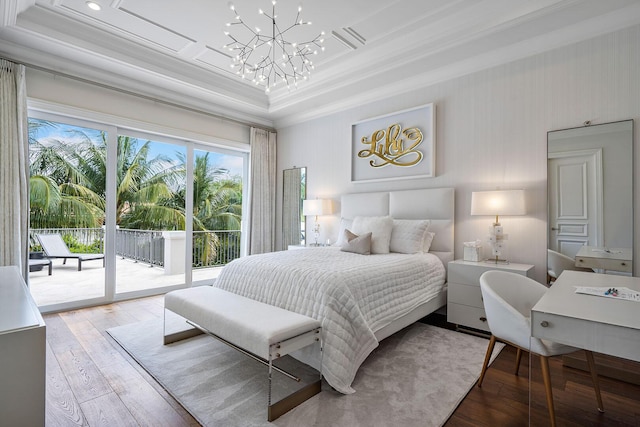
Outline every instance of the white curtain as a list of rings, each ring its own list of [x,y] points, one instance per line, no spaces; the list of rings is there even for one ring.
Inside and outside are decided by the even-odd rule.
[[[29,216],[28,203],[28,129],[25,72],[25,67],[0,58],[0,265],[16,265],[26,279],[28,274],[28,220]]]
[[[249,246],[248,254],[255,254],[273,252],[275,248],[276,180],[276,133],[252,127],[250,144],[251,148],[250,161],[251,168],[250,175],[250,199]]]

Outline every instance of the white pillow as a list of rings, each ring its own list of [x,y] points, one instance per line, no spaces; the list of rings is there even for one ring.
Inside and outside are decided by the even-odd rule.
[[[401,220],[395,219],[394,218],[389,250],[393,252],[409,254],[420,253],[424,251],[424,246],[425,234],[430,224],[430,220]]]
[[[353,228],[352,227],[352,225],[353,219],[341,218],[337,241],[336,241],[335,245],[338,246],[342,246],[345,242],[346,244],[347,240],[345,237],[345,230]]]
[[[423,245],[423,252],[425,253],[429,252],[430,248],[430,247],[435,236],[434,232],[427,231],[424,236]]]
[[[393,225],[393,220],[391,216],[368,217],[358,216],[353,219],[351,231],[358,235],[364,234],[368,232],[372,232],[371,254],[384,254],[389,253],[389,247]]]
[[[350,252],[365,255],[369,255],[371,248],[371,241],[372,233],[370,232],[364,234],[359,236],[353,233],[346,229],[343,234],[346,242],[341,245],[341,251]]]

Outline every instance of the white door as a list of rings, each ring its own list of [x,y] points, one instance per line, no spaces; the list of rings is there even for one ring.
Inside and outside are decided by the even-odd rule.
[[[549,171],[549,248],[574,258],[581,245],[597,246],[602,244],[603,238],[603,231],[602,220],[603,216],[602,191],[603,187],[602,176],[602,151],[598,149],[566,152],[549,153],[548,165]]]

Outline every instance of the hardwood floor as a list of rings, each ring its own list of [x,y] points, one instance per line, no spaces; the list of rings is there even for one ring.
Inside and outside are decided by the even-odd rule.
[[[46,426],[200,426],[192,417],[106,333],[106,328],[161,317],[163,313],[163,299],[159,296],[123,302],[102,306],[44,316],[47,327],[47,361]]]
[[[44,316],[47,327],[47,426],[199,426],[195,420],[104,331],[111,327],[161,317],[163,313],[163,298],[158,296]],[[469,426],[548,426],[549,422],[539,361],[533,360],[532,366],[531,409],[529,405],[529,367],[527,354],[523,358],[519,376],[513,375],[515,363],[515,350],[506,347],[487,371],[482,389],[474,386],[445,425],[446,427]],[[558,426],[640,426],[640,386],[602,377],[600,384],[606,412],[601,414],[597,412],[595,396],[588,373],[572,368],[563,367],[561,358],[553,358],[551,362],[551,373]],[[628,363],[631,368],[640,371],[639,364]]]

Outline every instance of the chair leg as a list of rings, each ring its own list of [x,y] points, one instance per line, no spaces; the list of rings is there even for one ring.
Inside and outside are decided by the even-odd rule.
[[[78,271],[81,271],[81,262],[82,262],[80,258],[78,258]]]
[[[551,384],[549,366],[548,357],[540,355],[541,368],[543,377],[544,384],[546,392],[546,397],[549,414],[550,417],[551,427],[556,427],[555,414],[553,400],[552,388]]]
[[[592,351],[585,350],[586,358],[591,375],[596,396],[598,405],[598,411],[604,412],[604,409],[600,391],[598,377]]]
[[[522,354],[522,350],[519,348],[517,348],[516,360],[515,371],[514,375],[518,376],[520,363],[521,363]]]
[[[486,353],[481,373],[480,377],[478,381],[478,387],[481,387],[491,356],[496,342],[496,339],[494,335],[491,335]]]

